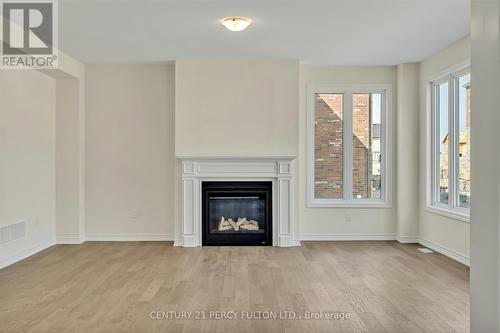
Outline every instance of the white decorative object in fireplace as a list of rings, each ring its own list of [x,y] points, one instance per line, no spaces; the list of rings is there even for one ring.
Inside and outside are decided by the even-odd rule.
[[[272,181],[272,234],[273,246],[287,247],[301,245],[298,241],[293,241],[294,219],[294,172],[293,168],[295,156],[251,156],[231,157],[209,156],[177,156],[181,161],[181,189],[182,193],[181,200],[181,218],[180,225],[177,225],[175,246],[194,247],[202,245],[202,181]]]

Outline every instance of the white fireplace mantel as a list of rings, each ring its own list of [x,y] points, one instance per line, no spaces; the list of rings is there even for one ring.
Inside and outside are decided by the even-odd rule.
[[[272,181],[272,191],[273,203],[272,216],[273,246],[286,247],[301,245],[293,241],[294,219],[294,164],[295,156],[176,156],[181,162],[181,189],[182,193],[181,200],[181,214],[180,237],[176,237],[175,246],[193,247],[202,246],[202,210],[201,203],[202,195],[202,181]]]

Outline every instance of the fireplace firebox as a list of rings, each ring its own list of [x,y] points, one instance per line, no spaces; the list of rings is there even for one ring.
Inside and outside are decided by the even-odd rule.
[[[202,245],[272,245],[272,182],[256,181],[235,182],[231,181],[202,181]]]

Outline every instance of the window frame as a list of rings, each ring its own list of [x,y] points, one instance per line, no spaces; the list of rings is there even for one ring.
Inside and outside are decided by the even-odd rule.
[[[307,206],[311,208],[319,207],[334,208],[392,208],[392,181],[391,176],[392,154],[392,84],[317,84],[309,83],[307,87]],[[352,197],[352,190],[353,186],[352,179],[353,133],[352,122],[352,98],[353,94],[361,94],[364,93],[376,93],[382,95],[381,102],[382,106],[381,115],[381,181],[381,199],[356,199]],[[343,94],[343,100],[343,173],[343,199],[338,199],[315,198],[315,95],[320,93],[329,94]]]
[[[428,152],[430,164],[428,175],[431,179],[427,183],[427,191],[426,210],[441,215],[466,222],[470,222],[470,207],[467,208],[459,206],[458,179],[457,175],[459,171],[459,145],[457,145],[459,138],[459,86],[458,81],[460,77],[471,73],[470,66],[468,63],[456,67],[443,73],[429,81],[428,86],[428,96],[429,100],[428,113],[430,117],[427,137],[431,139]],[[448,83],[448,138],[449,142],[448,151],[448,181],[449,197],[448,204],[444,204],[439,201],[439,149],[440,145],[439,130],[439,117],[437,106],[439,102],[436,96],[436,87],[444,83]]]

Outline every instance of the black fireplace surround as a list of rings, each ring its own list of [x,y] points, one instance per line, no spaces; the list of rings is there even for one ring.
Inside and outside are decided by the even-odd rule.
[[[203,181],[202,186],[202,246],[219,245],[272,245],[272,182],[258,181],[246,181],[242,182],[226,181]]]

